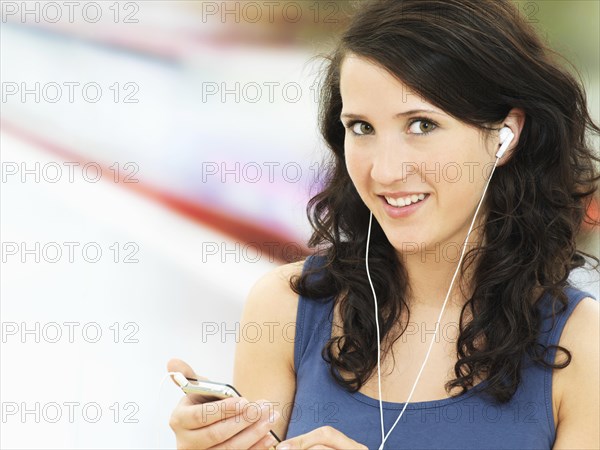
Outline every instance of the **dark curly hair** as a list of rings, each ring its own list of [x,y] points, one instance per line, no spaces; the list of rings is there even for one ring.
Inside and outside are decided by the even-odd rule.
[[[320,131],[332,152],[321,191],[309,200],[307,211],[313,232],[308,244],[325,263],[289,280],[293,292],[316,301],[334,298],[338,304],[343,326],[342,336],[330,338],[322,353],[336,381],[351,392],[358,391],[377,368],[377,344],[372,292],[366,280],[365,255],[369,212],[348,175],[344,155],[344,128],[341,122],[340,65],[350,52],[379,64],[426,100],[466,124],[488,131],[491,125],[503,121],[512,108],[521,108],[527,113],[519,141],[509,161],[496,170],[485,199],[484,243],[466,252],[460,275],[472,264],[472,292],[461,311],[455,377],[444,386],[449,393],[457,386],[463,394],[479,375],[488,380],[485,390],[499,402],[509,401],[521,381],[522,358],[526,354],[545,367],[564,368],[571,362],[571,353],[563,347],[552,346],[567,355],[562,364],[546,360],[549,348],[538,343],[541,319],[537,303],[545,293],[560,303],[558,310],[566,308],[568,300],[564,290],[571,270],[586,264],[584,255],[598,262],[598,257],[576,249],[576,239],[583,221],[597,226],[586,213],[599,179],[597,164],[600,160],[586,139],[586,131],[599,135],[600,129],[589,116],[583,84],[558,63],[559,56],[542,43],[532,26],[523,20],[510,0],[378,0],[361,2],[335,50],[327,55],[319,112]],[[407,299],[410,289],[407,271],[377,221],[373,220],[369,256],[370,274],[378,297],[382,358],[405,330],[408,320],[394,337],[392,331],[409,308]],[[346,380],[337,372],[341,369],[354,375]]]

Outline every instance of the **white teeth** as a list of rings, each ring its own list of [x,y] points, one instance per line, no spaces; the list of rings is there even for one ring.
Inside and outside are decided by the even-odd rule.
[[[426,197],[426,194],[420,193],[422,194],[414,194],[405,198],[400,198],[396,199],[389,197],[385,197],[387,202],[392,206],[401,207],[410,205],[422,200]]]

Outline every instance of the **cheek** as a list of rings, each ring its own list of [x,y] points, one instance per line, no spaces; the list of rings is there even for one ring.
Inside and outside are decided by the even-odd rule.
[[[488,160],[479,156],[476,151],[463,154],[456,153],[456,158],[448,158],[442,162],[440,160],[440,168],[436,175],[438,178],[437,183],[432,176],[428,176],[429,181],[435,185],[443,208],[452,211],[463,208],[469,210],[477,204],[483,192],[491,167]]]
[[[347,170],[349,175],[353,182],[357,187],[360,191],[360,185],[363,184],[368,176],[369,170],[369,165],[365,158],[361,158],[360,154],[349,147],[345,147],[345,161]]]

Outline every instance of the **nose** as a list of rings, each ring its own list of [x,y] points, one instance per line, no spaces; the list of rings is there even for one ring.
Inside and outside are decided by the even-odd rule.
[[[409,146],[403,141],[402,137],[389,137],[382,140],[374,151],[371,170],[371,178],[381,186],[387,186],[396,184],[400,181],[404,182],[409,175],[417,173],[418,163],[412,156]]]

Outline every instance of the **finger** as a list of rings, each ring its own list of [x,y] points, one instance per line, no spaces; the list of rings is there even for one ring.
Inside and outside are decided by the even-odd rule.
[[[243,448],[241,447],[234,447],[227,444],[231,438],[241,433],[246,429],[256,424],[254,424],[243,419],[238,416],[220,421],[196,430],[187,430],[181,435],[185,437],[185,446],[182,448],[199,449],[224,449]]]
[[[308,450],[336,450],[331,447],[326,446],[322,445],[317,445],[309,448]]]
[[[369,450],[365,446],[353,440],[341,432],[330,426],[323,426],[305,434],[297,436],[291,439],[284,441],[277,445],[277,450],[302,449],[308,449],[314,446],[321,445],[325,445],[337,449],[346,449]]]
[[[191,366],[179,359],[174,358],[169,360],[167,364],[167,368],[168,372],[178,372],[182,373],[185,377],[198,380],[203,380],[208,381],[208,379],[204,377],[197,375],[194,371]],[[214,397],[207,397],[200,394],[188,393],[187,396],[195,403],[204,403],[214,401]],[[179,385],[175,380],[173,375],[171,375],[171,378],[175,384]]]
[[[225,447],[223,443],[216,442],[223,439],[223,437],[219,436],[218,431],[213,429],[213,425],[203,429],[197,430],[184,430],[177,433],[177,449],[218,449],[233,448],[231,447]]]
[[[178,448],[192,449],[225,448],[240,448],[233,445],[225,444],[233,437],[239,434],[256,423],[262,417],[255,415],[253,416],[242,413],[222,420],[220,416],[213,414],[212,420],[216,420],[209,424],[209,420],[205,417],[199,420],[202,426],[196,429],[180,428],[176,430]],[[231,398],[217,403],[223,403],[230,402],[237,399]],[[190,405],[197,409],[205,405]],[[247,444],[244,448],[249,448]],[[253,441],[258,440],[255,437]],[[267,432],[265,431],[262,436]]]
[[[171,418],[171,428],[186,429],[191,430],[205,427],[221,420],[242,415],[244,412],[244,407],[249,403],[248,400],[242,397],[234,397],[212,402],[198,404],[189,396],[185,396],[180,401],[178,405],[173,412]]]
[[[202,433],[200,433],[196,430],[181,430],[176,433],[176,448],[180,450],[183,449],[202,449],[207,448],[205,441],[203,440],[205,435]]]
[[[249,447],[249,450],[263,450],[267,449],[269,450],[273,450],[278,442],[278,441],[271,433],[267,433],[266,436],[262,437],[260,440]]]
[[[218,448],[239,449],[257,448],[263,450],[273,447],[278,441],[270,435],[269,431],[273,426],[279,416],[278,412],[272,410],[272,407],[266,404],[260,409],[260,418],[254,423],[241,432],[233,436],[228,440],[219,444]],[[270,436],[271,440],[268,439]]]
[[[167,368],[168,372],[180,372],[188,378],[194,378],[200,380],[207,380],[207,378],[201,377],[195,374],[194,369],[182,360],[175,358],[172,359],[167,362]]]

